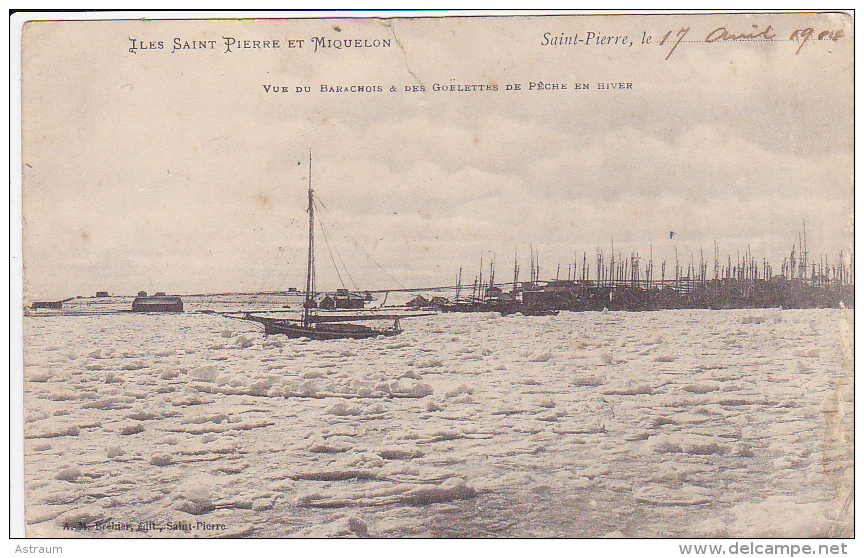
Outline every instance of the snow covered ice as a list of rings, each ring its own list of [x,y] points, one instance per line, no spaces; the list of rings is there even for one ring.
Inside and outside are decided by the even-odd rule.
[[[767,310],[562,313],[548,317],[448,314],[406,320],[404,334],[388,339],[317,341],[265,337],[253,324],[200,314],[25,317],[24,410],[26,518],[28,536],[285,537],[690,537],[814,537],[852,524],[852,513],[841,514],[853,477],[853,371],[852,310]],[[99,525],[128,524],[132,529],[92,529]]]

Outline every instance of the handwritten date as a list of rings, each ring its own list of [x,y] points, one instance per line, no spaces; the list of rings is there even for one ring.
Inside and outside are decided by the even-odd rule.
[[[823,30],[817,33],[813,28],[797,29],[791,34],[790,39],[792,41],[798,41],[799,45],[795,55],[797,55],[806,43],[811,40],[831,40],[836,42],[845,35],[843,29],[831,30]]]
[[[724,26],[719,27],[709,32],[703,40],[684,40],[692,28],[684,26],[676,32],[668,31],[659,42],[659,46],[669,45],[669,49],[665,59],[668,60],[682,42],[699,43],[705,43],[745,41],[767,41],[782,40],[776,38],[778,34],[770,25],[763,28],[757,24],[752,24],[752,29],[744,31],[736,30],[731,30]],[[843,29],[837,29],[817,30],[813,28],[795,29],[787,40],[799,43],[795,54],[797,55],[808,41],[823,40],[839,41],[845,34]],[[643,44],[651,43],[651,37],[643,33]]]

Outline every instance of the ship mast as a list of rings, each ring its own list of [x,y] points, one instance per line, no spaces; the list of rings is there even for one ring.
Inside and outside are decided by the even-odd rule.
[[[306,289],[304,305],[303,322],[304,327],[309,327],[309,315],[310,307],[314,299],[314,218],[313,195],[311,177],[312,171],[311,167],[312,161],[310,149],[309,161],[308,194],[309,233],[309,239],[307,260]]]

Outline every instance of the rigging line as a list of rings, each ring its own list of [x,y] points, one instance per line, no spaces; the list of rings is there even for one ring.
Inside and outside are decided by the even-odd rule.
[[[275,275],[276,282],[275,286],[275,290],[279,290],[284,277],[290,269],[293,262],[293,256],[289,253],[283,255],[288,256],[287,261],[281,272],[277,270],[283,265],[279,258],[274,258],[273,265],[270,266],[261,283],[264,288],[268,286],[270,279]],[[261,304],[272,303],[276,303],[276,296],[275,291],[270,293],[266,299],[261,301]]]
[[[278,291],[290,271],[295,258],[297,250],[295,246],[295,255],[282,251],[282,256],[288,256],[288,262],[286,266],[281,266],[280,259],[284,260],[284,258],[273,258],[271,264],[266,270],[263,277],[258,283],[258,289],[255,297],[248,301],[252,312],[270,305],[278,303],[277,294],[271,290],[264,291],[278,266],[284,270],[277,276],[276,289]],[[301,227],[299,240],[302,241],[304,233]]]
[[[304,227],[301,227],[297,236],[297,240],[292,244],[293,250],[288,259],[288,265],[283,270],[276,285],[280,287],[285,278],[290,272],[290,266],[294,264],[301,248],[305,245],[304,239],[307,234]]]
[[[277,277],[275,286],[277,291],[283,287],[284,282],[291,270],[293,264],[296,260],[297,253],[299,252],[299,247],[295,244],[294,249],[294,253],[288,255],[288,262],[281,273]],[[270,305],[278,303],[276,292],[271,292],[266,296],[256,301],[258,308],[263,308],[270,304]],[[265,287],[267,282],[273,273],[275,268],[279,265],[278,259],[269,269],[261,285]],[[301,229],[298,242],[302,242],[305,232]]]
[[[327,248],[333,262],[337,275],[341,284],[343,288],[346,288],[345,284],[342,278],[341,274],[337,265],[325,231],[322,223],[319,218],[319,227],[324,237]]]
[[[355,291],[359,289],[356,283],[353,279],[348,268],[345,264],[340,254],[337,249],[336,254],[340,261],[349,279],[349,280]]]
[[[305,235],[305,231],[301,230],[300,235],[299,241],[294,246],[294,250],[289,259],[289,262],[278,279],[276,286],[279,288],[284,287],[284,283],[288,275],[291,271],[291,266],[296,262],[300,249],[303,244],[303,238]]]
[[[290,272],[292,264],[296,261],[296,257],[299,252],[299,247],[295,247],[294,252],[290,257],[288,264],[277,279],[274,291],[269,292],[267,297],[263,300],[260,301],[259,307],[262,309],[266,308],[268,305],[272,306],[280,303],[278,297],[279,292],[284,290],[284,286],[285,280]]]
[[[280,263],[274,259],[273,263],[269,267],[263,278],[259,284],[265,288],[272,274],[278,265]],[[265,297],[261,297],[261,299],[255,299],[258,308],[263,307],[266,302],[275,302],[275,300],[270,300],[275,298],[275,295],[271,294]]]
[[[358,290],[358,286],[351,275],[348,267],[345,263],[343,258],[338,250],[334,248],[335,254],[341,264],[351,283],[355,291]],[[325,223],[321,218],[319,213],[319,222],[323,232]],[[320,205],[320,199],[317,204],[322,207],[324,207]]]
[[[345,228],[335,217],[323,203],[320,198],[316,195],[320,206],[329,214],[330,214],[334,221],[354,243],[356,247],[360,249],[367,257],[392,280],[403,289],[408,289],[394,277],[373,258]]]

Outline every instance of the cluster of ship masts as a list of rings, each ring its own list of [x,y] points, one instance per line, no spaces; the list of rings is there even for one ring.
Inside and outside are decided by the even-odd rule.
[[[651,247],[649,259],[643,259],[638,252],[631,252],[630,256],[615,255],[613,241],[612,254],[607,260],[599,247],[589,260],[588,252],[575,253],[573,263],[568,265],[565,277],[561,277],[561,263],[557,265],[554,279],[542,281],[548,283],[563,281],[587,283],[600,287],[624,287],[649,289],[669,287],[684,293],[708,282],[736,281],[743,282],[778,280],[799,281],[822,287],[839,286],[850,286],[854,284],[854,257],[840,252],[837,262],[831,265],[828,255],[821,255],[817,262],[809,258],[805,232],[798,245],[793,245],[788,257],[784,259],[777,275],[773,266],[763,257],[761,261],[753,256],[749,246],[743,256],[739,251],[734,260],[728,255],[725,263],[720,260],[718,247],[715,242],[713,267],[710,271],[701,249],[698,264],[692,252],[686,266],[681,264],[676,247],[674,267],[663,260],[656,270]],[[488,274],[484,277],[484,263],[481,255],[480,273],[474,279],[470,300],[484,299],[492,289],[506,289],[507,283],[495,283],[495,256],[489,261]],[[538,251],[532,246],[530,252],[530,274],[528,285],[532,286],[541,282],[540,276],[541,270]],[[517,256],[514,260],[512,287],[512,293],[516,293],[526,286],[519,283],[520,268]],[[461,267],[456,284],[456,297],[458,301],[463,288]]]

